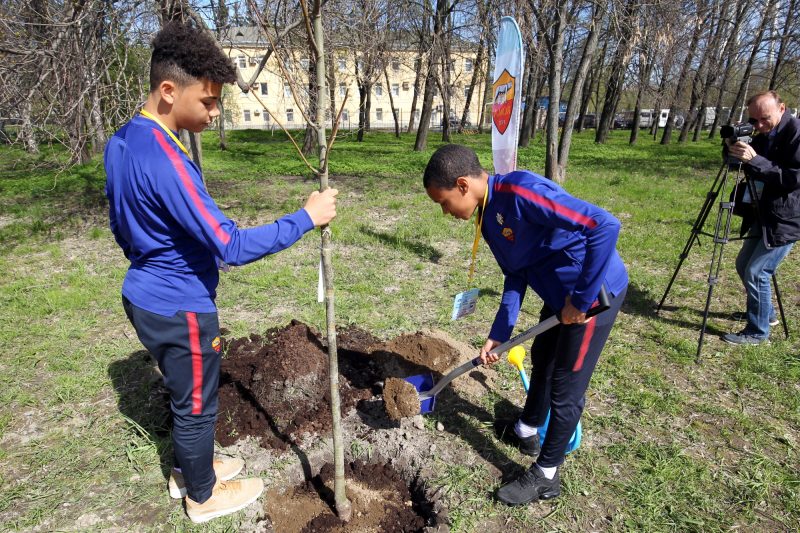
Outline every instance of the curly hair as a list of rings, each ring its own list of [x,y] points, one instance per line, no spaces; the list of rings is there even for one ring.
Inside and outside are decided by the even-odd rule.
[[[424,172],[423,181],[423,186],[427,189],[431,187],[448,190],[453,189],[456,185],[457,178],[464,176],[478,177],[482,175],[483,170],[476,154],[471,148],[462,145],[448,144],[437,149],[431,157]]]
[[[150,67],[150,90],[155,91],[163,80],[170,80],[181,86],[189,85],[200,79],[206,79],[218,83],[232,83],[236,81],[236,69],[231,59],[226,56],[214,38],[200,28],[187,25],[177,21],[173,21],[164,25],[155,37],[152,44],[153,48]]]

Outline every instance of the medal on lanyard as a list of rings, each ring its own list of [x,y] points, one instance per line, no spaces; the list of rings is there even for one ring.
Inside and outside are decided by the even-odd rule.
[[[467,290],[457,294],[454,299],[451,320],[455,321],[463,317],[475,312],[479,295],[479,289],[475,288],[470,289],[473,280],[477,253],[481,232],[482,223],[488,198],[488,182],[487,184],[482,206],[476,217],[475,226],[475,236],[472,248],[472,256],[468,278],[468,283]]]

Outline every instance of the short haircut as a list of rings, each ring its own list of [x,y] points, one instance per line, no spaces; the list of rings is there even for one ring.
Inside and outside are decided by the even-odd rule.
[[[751,96],[746,102],[746,106],[749,106],[758,100],[764,97],[768,96],[773,98],[777,105],[779,105],[783,103],[780,97],[776,91],[772,90],[768,90],[757,93]]]
[[[236,81],[236,69],[231,59],[227,57],[213,37],[201,28],[190,26],[177,21],[173,21],[164,25],[154,38],[150,69],[150,88],[151,92],[157,89],[161,82],[169,80],[180,86],[186,86],[202,79],[206,79],[217,83],[232,83]]]
[[[463,176],[480,177],[484,171],[475,152],[466,146],[454,144],[448,144],[437,149],[431,157],[426,167],[423,178],[423,185],[426,190],[431,187],[448,190],[453,189],[456,185],[457,178]]]

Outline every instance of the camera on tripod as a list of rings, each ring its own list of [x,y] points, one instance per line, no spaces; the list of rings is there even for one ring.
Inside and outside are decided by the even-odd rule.
[[[732,125],[725,125],[720,128],[720,134],[723,139],[724,153],[724,159],[730,168],[735,168],[741,165],[742,161],[728,154],[728,147],[737,142],[743,142],[749,144],[752,140],[752,134],[755,126],[751,123],[740,123]]]

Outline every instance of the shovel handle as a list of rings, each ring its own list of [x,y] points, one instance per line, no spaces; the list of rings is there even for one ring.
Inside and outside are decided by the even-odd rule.
[[[436,385],[429,390],[419,394],[420,401],[426,400],[433,397],[445,387],[454,379],[482,364],[480,357],[477,357],[464,363],[444,376]]]
[[[500,354],[523,342],[544,332],[559,324],[559,315],[554,315],[536,325],[493,349],[491,353]],[[432,388],[419,394],[420,401],[424,401],[433,397],[445,387],[454,379],[482,364],[480,357],[477,357],[464,363],[447,374]],[[589,309],[586,314],[587,318],[591,317],[606,310],[610,307],[609,299],[604,287],[601,287],[597,305]]]
[[[494,348],[491,352],[498,355],[550,329],[560,323],[559,315],[557,314],[546,319],[529,329]],[[608,295],[604,286],[602,286],[598,297],[598,304],[589,309],[586,313],[586,317],[590,318],[610,308],[610,301]]]

